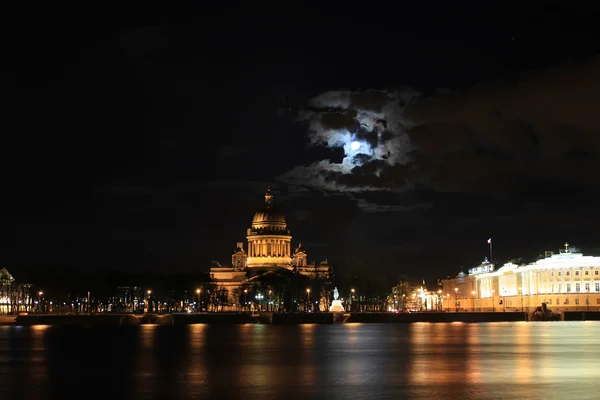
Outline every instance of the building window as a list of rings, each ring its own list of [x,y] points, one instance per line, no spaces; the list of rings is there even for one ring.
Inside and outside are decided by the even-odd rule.
[[[580,292],[581,290],[581,285],[579,282],[575,284],[575,288],[576,292]]]
[[[549,299],[548,302],[549,305],[552,305],[552,299]]]
[[[552,276],[554,276],[554,272],[552,270],[551,275]]]
[[[579,305],[579,298],[577,298],[579,297],[575,298],[575,304],[578,305]]]
[[[569,303],[569,298],[567,297],[564,302],[565,305],[568,305]]]
[[[566,285],[566,290],[567,292],[571,292],[571,285],[572,284],[568,283]]]
[[[566,276],[570,276],[570,271],[566,271]]]
[[[587,276],[589,275],[589,271],[586,270],[585,273],[586,277]]]
[[[558,292],[561,293],[562,291],[562,285],[560,282],[558,285]]]
[[[595,290],[596,292],[600,292],[600,282],[595,282]]]
[[[554,283],[552,283],[551,286],[551,292],[554,293]]]
[[[595,275],[599,275],[599,271],[597,270],[595,270]]]
[[[556,304],[559,305],[560,305],[560,300],[557,296],[556,300]]]
[[[590,290],[590,284],[591,283],[587,282],[585,284],[585,290],[589,292]]]
[[[560,271],[558,271],[558,276],[562,276],[562,272]]]
[[[597,298],[597,304],[600,304],[600,298]]]
[[[578,276],[579,276],[579,271],[575,271],[575,275]]]

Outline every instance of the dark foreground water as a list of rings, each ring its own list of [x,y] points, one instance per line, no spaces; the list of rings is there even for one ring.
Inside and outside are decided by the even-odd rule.
[[[555,322],[553,323],[397,324],[305,325],[301,326],[233,325],[152,326],[103,328],[29,327],[0,326],[0,399],[67,399],[79,393],[83,398],[182,399],[196,398],[249,399],[392,399],[415,398],[442,399],[600,399],[600,322]]]

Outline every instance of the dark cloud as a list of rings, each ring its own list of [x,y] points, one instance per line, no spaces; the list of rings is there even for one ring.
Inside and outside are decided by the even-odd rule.
[[[117,41],[123,51],[130,57],[138,59],[160,49],[165,47],[168,43],[163,27],[159,26],[145,26],[128,30],[117,37]]]
[[[464,191],[497,191],[516,190],[524,182],[539,180],[558,182],[564,181],[583,186],[597,185],[600,181],[599,175],[593,171],[600,171],[600,122],[596,116],[596,93],[600,86],[600,58],[595,58],[581,64],[565,65],[531,74],[515,82],[479,86],[465,91],[453,92],[411,104],[406,113],[416,125],[410,129],[409,135],[415,146],[413,163],[419,177],[439,190]]]

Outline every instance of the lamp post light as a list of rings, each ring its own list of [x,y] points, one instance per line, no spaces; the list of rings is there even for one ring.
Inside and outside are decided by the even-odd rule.
[[[447,304],[447,312],[450,312],[450,293],[448,293],[446,294]]]
[[[262,294],[258,293],[257,295],[256,293],[255,299],[258,300],[258,305],[259,311],[262,311],[262,304],[261,300],[265,297]]]
[[[473,306],[473,311],[475,311],[475,296],[476,292],[474,291],[471,292],[472,296]]]
[[[455,307],[457,313],[458,311],[458,307],[457,294],[459,289],[458,288],[454,288],[455,294]]]
[[[200,299],[201,289],[198,288],[196,291],[197,295],[197,306],[196,308],[198,313],[200,309]]]
[[[148,312],[151,312],[151,298],[152,290],[147,290],[148,302]]]
[[[356,292],[354,288],[351,288],[350,305],[351,310],[349,311],[355,311],[354,308],[355,308],[354,303],[354,298],[355,292]]]
[[[308,305],[307,303],[308,309],[305,311],[309,312],[311,304],[310,298],[310,294],[311,290],[312,289],[308,288],[306,290],[308,298]]]
[[[247,294],[248,290],[246,289],[244,289],[244,311],[247,311]]]
[[[267,307],[267,311],[273,311],[272,293],[272,291],[270,290],[268,290],[268,298]]]
[[[42,307],[42,297],[43,293],[44,292],[40,291],[38,293],[38,313],[41,313]]]

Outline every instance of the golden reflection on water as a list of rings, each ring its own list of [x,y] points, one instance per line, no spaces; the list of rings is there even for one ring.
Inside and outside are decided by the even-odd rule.
[[[32,334],[32,346],[30,350],[30,355],[29,357],[31,361],[29,371],[29,385],[34,389],[39,390],[45,386],[47,378],[47,373],[45,351],[45,339],[49,326],[47,325],[31,326]]]
[[[467,355],[465,365],[466,366],[465,379],[466,383],[473,385],[481,382],[483,365],[481,358],[481,337],[482,331],[480,325],[475,325],[471,327],[469,334],[470,336],[466,353]]]
[[[207,385],[207,371],[205,367],[204,352],[206,344],[206,336],[207,324],[194,324],[188,326],[189,334],[185,349],[186,356],[185,360],[186,370],[185,382],[186,392],[188,396],[205,389]]]
[[[41,327],[0,329],[0,400],[11,398],[3,393],[25,393],[24,398],[42,398],[50,390],[55,390],[53,398],[60,398],[57,387],[69,392],[80,381],[82,393],[95,394],[110,383],[120,385],[112,392],[122,395],[99,397],[104,398],[302,398],[382,399],[386,398],[503,399],[597,399],[597,389],[600,378],[600,323],[539,323],[388,324],[316,325],[285,326],[241,325],[140,326],[134,329],[60,329]],[[90,387],[99,381],[99,389]]]
[[[156,332],[159,325],[148,324],[146,325],[140,325],[138,335],[138,360],[135,366],[136,370],[135,373],[134,371],[136,391],[142,393],[153,393],[156,389],[156,381],[153,377],[157,367],[155,362]]]
[[[316,338],[316,334],[317,324],[307,324],[300,327],[300,343],[302,350],[302,354],[300,366],[298,373],[299,384],[305,386],[312,386],[316,384],[317,380],[317,366],[316,368],[317,361],[315,356]],[[288,368],[289,373],[294,373],[292,369]]]
[[[483,394],[507,390],[507,398],[531,398],[544,391],[551,398],[588,398],[590,379],[600,379],[600,367],[589,368],[600,353],[596,346],[586,351],[584,343],[597,343],[600,325],[583,329],[585,325],[571,326],[567,322],[555,323],[519,323],[443,324],[413,324],[410,328],[410,365],[408,369],[408,381],[414,388],[413,396],[438,396],[438,385],[455,385],[454,396],[469,398],[477,397]],[[582,386],[575,386],[576,394],[570,389],[566,389],[568,383],[582,381]],[[548,389],[549,385],[559,384],[558,388]]]

